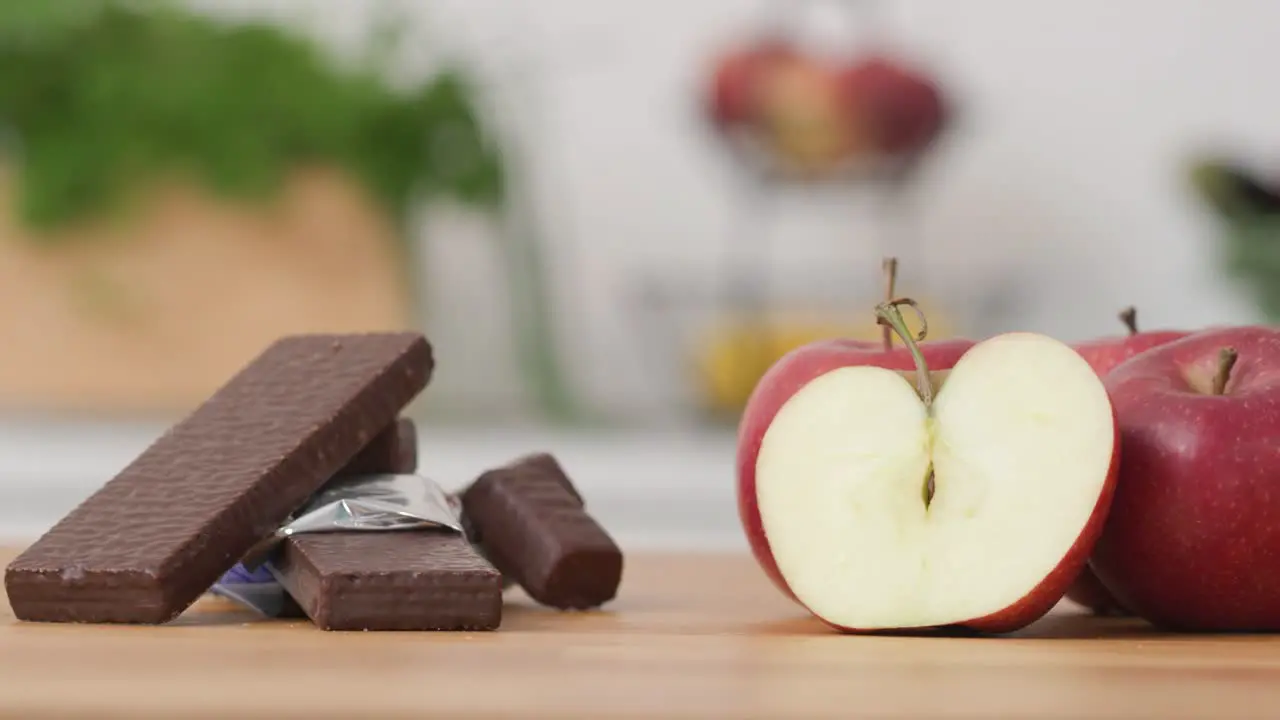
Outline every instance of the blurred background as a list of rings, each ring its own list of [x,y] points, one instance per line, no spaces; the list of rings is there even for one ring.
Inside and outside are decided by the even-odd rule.
[[[699,0],[692,2],[557,0],[212,0],[0,2],[0,542],[30,540],[118,470],[276,336],[293,332],[422,328],[437,348],[436,379],[410,412],[421,423],[423,471],[452,488],[524,452],[549,449],[561,458],[601,520],[628,547],[744,548],[737,526],[732,469],[736,417],[761,371],[789,349],[826,336],[878,337],[870,309],[884,293],[881,258],[898,257],[897,291],[923,303],[933,338],[1027,328],[1071,341],[1123,332],[1115,313],[1134,304],[1147,328],[1269,321],[1280,314],[1279,95],[1269,77],[1280,5],[1263,0],[1028,3],[1011,0]]]

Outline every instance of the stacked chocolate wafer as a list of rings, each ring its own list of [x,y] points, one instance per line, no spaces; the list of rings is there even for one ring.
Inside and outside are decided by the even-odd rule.
[[[414,473],[417,468],[416,427],[397,415],[426,387],[434,368],[432,349],[423,336],[411,333],[294,336],[277,341],[10,564],[4,582],[15,616],[26,621],[160,624],[173,620],[334,478],[373,473]],[[557,608],[589,608],[613,598],[621,576],[622,553],[586,511],[577,492],[553,458],[538,454],[484,474],[460,496],[467,536],[448,531],[332,532],[288,536],[274,552],[273,566],[282,585],[317,626],[327,629],[396,630],[491,630],[501,622],[503,575],[522,586],[535,600]]]
[[[583,499],[553,456],[540,452],[484,474],[460,494],[463,524],[472,540],[502,573],[523,588],[536,602],[562,609],[589,609],[613,600],[621,580],[622,556],[617,545],[585,511]]]

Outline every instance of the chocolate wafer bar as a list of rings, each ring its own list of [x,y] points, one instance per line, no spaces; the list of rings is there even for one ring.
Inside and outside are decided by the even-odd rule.
[[[435,363],[427,339],[416,333],[369,334],[292,336],[277,341],[10,564],[4,579],[12,609],[19,619],[58,622],[162,623],[174,619],[240,559],[251,546],[268,535],[382,431],[427,384]]]
[[[424,530],[388,532],[338,532],[295,535],[288,540],[273,563],[276,577],[316,626],[326,630],[421,630],[444,631],[497,629],[502,617],[502,575],[472,548],[463,536],[446,531]]]
[[[402,418],[381,432],[345,466],[336,474],[340,476],[385,473],[410,474],[416,471],[418,460],[416,427],[412,419]]]
[[[250,557],[242,559],[250,565],[238,564],[222,576],[212,589],[214,593],[233,599],[274,617],[283,618],[306,618],[305,613],[292,597],[282,590],[278,582],[266,568],[256,564],[264,558],[252,550]],[[338,473],[337,477],[367,474],[413,474],[417,466],[417,441],[415,424],[410,420],[403,418],[381,432]]]
[[[466,524],[496,568],[516,582],[538,603],[562,609],[586,609],[601,605],[615,597],[622,577],[622,552],[601,526],[587,514],[581,496],[554,457],[544,453],[525,457],[506,466],[486,472],[460,495]]]
[[[462,538],[435,531],[399,531],[395,532],[341,532],[293,535],[284,541],[273,563],[274,575],[292,599],[286,612],[304,614],[325,630],[489,630],[497,627],[501,619],[501,575]],[[339,476],[370,473],[413,473],[416,469],[416,432],[411,420],[402,420],[376,438]]]

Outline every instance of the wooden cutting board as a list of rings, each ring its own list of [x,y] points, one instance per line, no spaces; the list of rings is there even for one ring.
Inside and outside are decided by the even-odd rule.
[[[6,603],[0,605],[0,715],[5,717],[238,718],[770,718],[1160,718],[1280,718],[1280,640],[1269,636],[1171,636],[1152,633],[1141,622],[1087,618],[1066,604],[1027,631],[1011,638],[863,637],[835,634],[783,599],[745,556],[647,556],[630,556],[620,598],[605,611],[575,614],[544,610],[513,592],[501,630],[490,633],[324,633],[303,622],[260,621],[222,600],[205,599],[172,625],[159,628],[18,624]],[[0,551],[6,564],[13,551]]]

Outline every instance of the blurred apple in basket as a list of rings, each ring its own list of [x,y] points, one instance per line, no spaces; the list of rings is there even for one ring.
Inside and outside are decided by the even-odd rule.
[[[768,37],[730,51],[716,63],[711,78],[707,108],[714,127],[727,136],[763,151],[783,172],[811,176],[837,173],[844,167],[861,159],[914,157],[924,151],[942,133],[950,112],[936,81],[896,59],[874,54],[850,60],[831,60],[811,55],[776,37]]]

